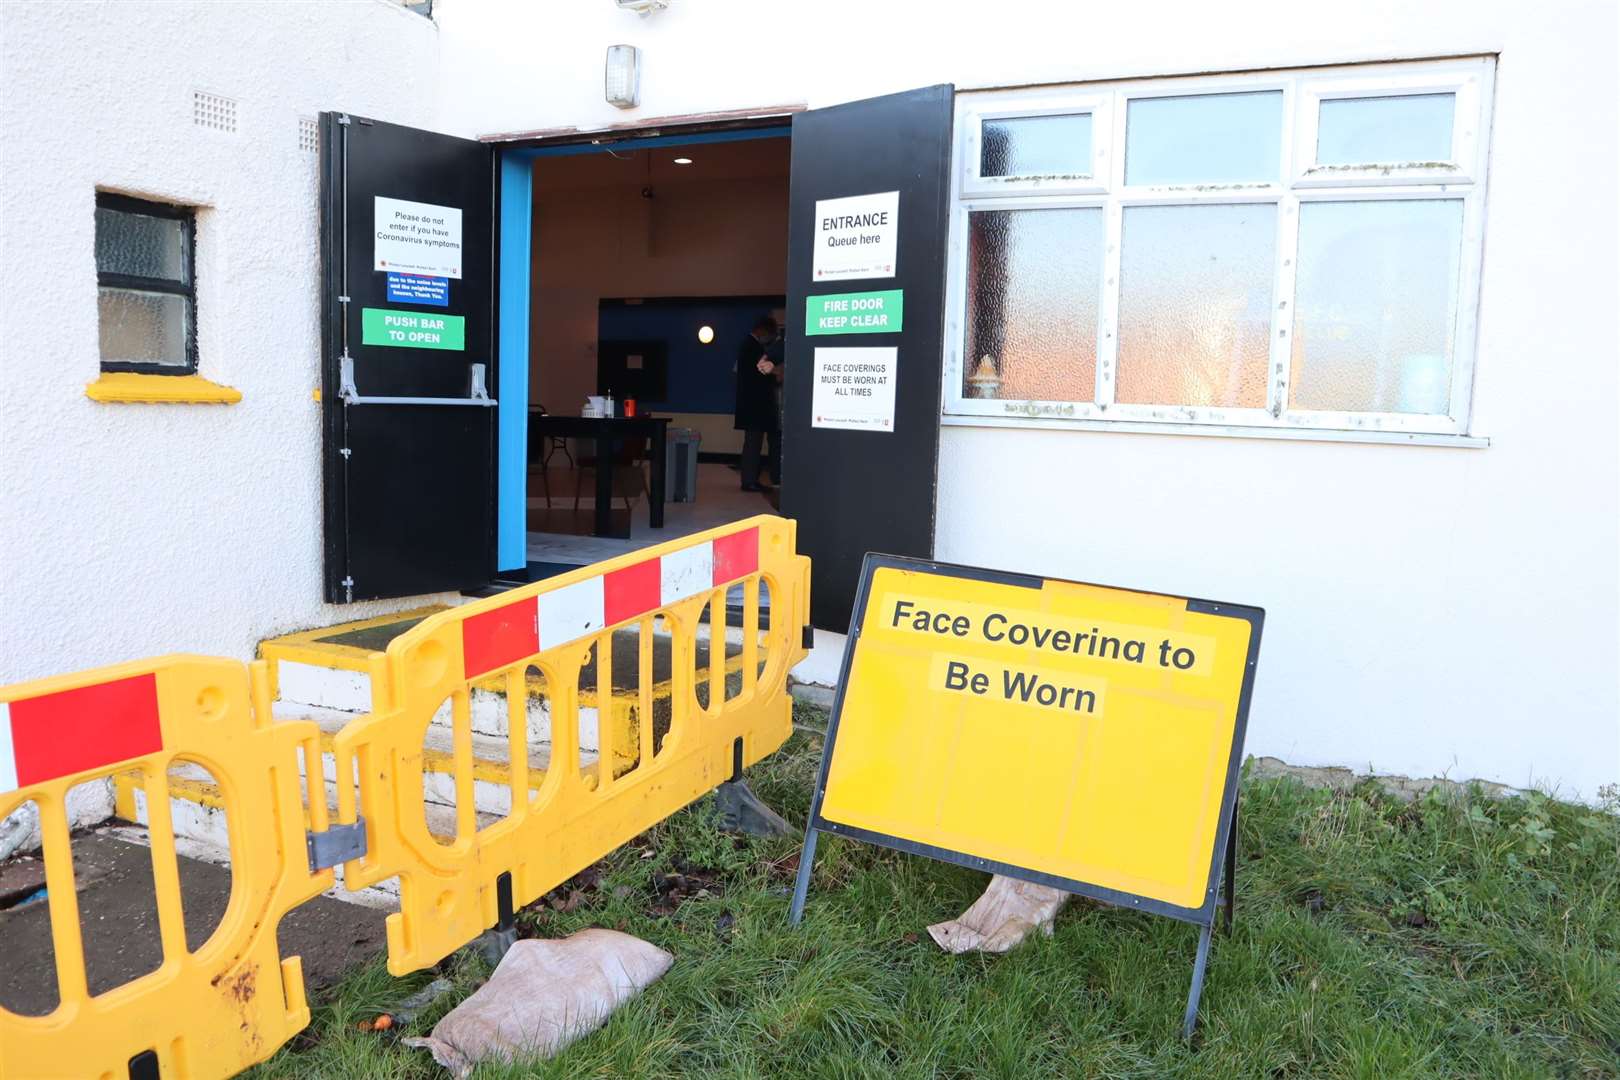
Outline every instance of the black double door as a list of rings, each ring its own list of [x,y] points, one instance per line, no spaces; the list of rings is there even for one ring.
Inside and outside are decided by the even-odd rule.
[[[497,427],[495,152],[484,144],[338,113],[322,114],[322,182],[325,595],[336,603],[479,587],[495,578]],[[863,555],[869,551],[925,558],[933,556],[953,101],[951,86],[937,86],[796,114],[792,129],[782,510],[798,520],[799,549],[813,558],[812,622],[830,630],[847,626]],[[813,415],[818,349],[892,348],[893,407],[886,426],[857,430],[834,426]],[[825,278],[816,274],[819,212],[840,199],[893,196],[894,257],[865,277]],[[820,336],[807,333],[807,305],[822,295],[880,291],[903,295],[901,329]]]
[[[487,583],[495,571],[496,373],[494,311],[493,151],[485,144],[339,113],[321,117],[322,165],[324,506],[325,596],[334,603],[463,589]]]

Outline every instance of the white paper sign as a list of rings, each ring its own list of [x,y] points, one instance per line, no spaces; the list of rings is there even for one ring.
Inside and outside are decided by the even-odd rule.
[[[812,399],[812,427],[892,432],[894,428],[895,383],[898,351],[896,347],[854,347],[850,348],[815,348],[814,353],[814,379]]]
[[[374,200],[374,270],[458,279],[462,278],[462,210],[457,208],[377,196]]]
[[[889,192],[817,201],[813,271],[815,282],[895,277],[898,191]]]

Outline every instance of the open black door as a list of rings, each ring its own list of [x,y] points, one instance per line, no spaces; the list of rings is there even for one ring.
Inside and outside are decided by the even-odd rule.
[[[812,623],[819,628],[843,630],[848,624],[865,552],[928,558],[933,555],[953,88],[942,85],[796,114],[792,130],[782,510],[798,522],[798,549],[812,558]]]
[[[323,307],[323,440],[325,596],[332,603],[461,589],[486,583],[495,572],[495,403],[493,151],[484,144],[338,113],[321,116]]]

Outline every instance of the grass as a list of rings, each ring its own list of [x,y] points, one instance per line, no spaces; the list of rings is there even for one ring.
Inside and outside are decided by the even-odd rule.
[[[741,840],[717,833],[705,799],[607,858],[594,878],[568,886],[520,915],[524,934],[557,937],[588,926],[618,927],[673,952],[673,970],[599,1029],[550,1061],[479,1068],[476,1077],[1192,1077],[1620,1077],[1620,817],[1536,795],[1495,801],[1478,792],[1436,793],[1405,804],[1368,782],[1347,793],[1308,788],[1288,778],[1243,783],[1236,932],[1213,943],[1197,1041],[1189,1047],[1178,1034],[1198,931],[1180,922],[1074,901],[1058,916],[1054,937],[1034,939],[1004,957],[943,955],[926,936],[926,925],[959,914],[981,891],[985,875],[832,837],[822,837],[804,927],[790,930],[785,917],[799,839]],[[318,999],[310,1030],[251,1075],[262,1077],[433,1078],[445,1075],[424,1052],[356,1027],[434,976],[391,979],[378,962]],[[755,790],[792,821],[803,822],[821,749],[820,737],[803,731],[751,774]],[[461,955],[444,965],[458,990],[406,1030],[421,1034],[486,974],[475,959]],[[675,873],[686,875],[684,894],[666,892]]]

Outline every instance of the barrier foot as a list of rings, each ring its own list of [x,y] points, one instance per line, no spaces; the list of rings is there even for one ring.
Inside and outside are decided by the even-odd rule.
[[[496,926],[484,932],[473,942],[473,946],[492,968],[497,966],[517,940],[517,932],[512,892],[511,872],[503,872],[496,880],[498,919]]]
[[[1205,975],[1214,919],[1202,927],[1196,955],[1194,971],[1184,1018],[1183,1029],[1183,1038],[1191,1041],[1196,1025],[1198,1007]]]
[[[497,966],[517,940],[517,931],[514,927],[509,929],[494,928],[486,931],[473,941],[473,947],[492,969]]]
[[[790,824],[767,805],[752,791],[746,780],[738,779],[722,783],[716,788],[715,797],[719,815],[719,824],[722,831],[737,832],[752,836],[770,836],[789,835],[795,831]]]

